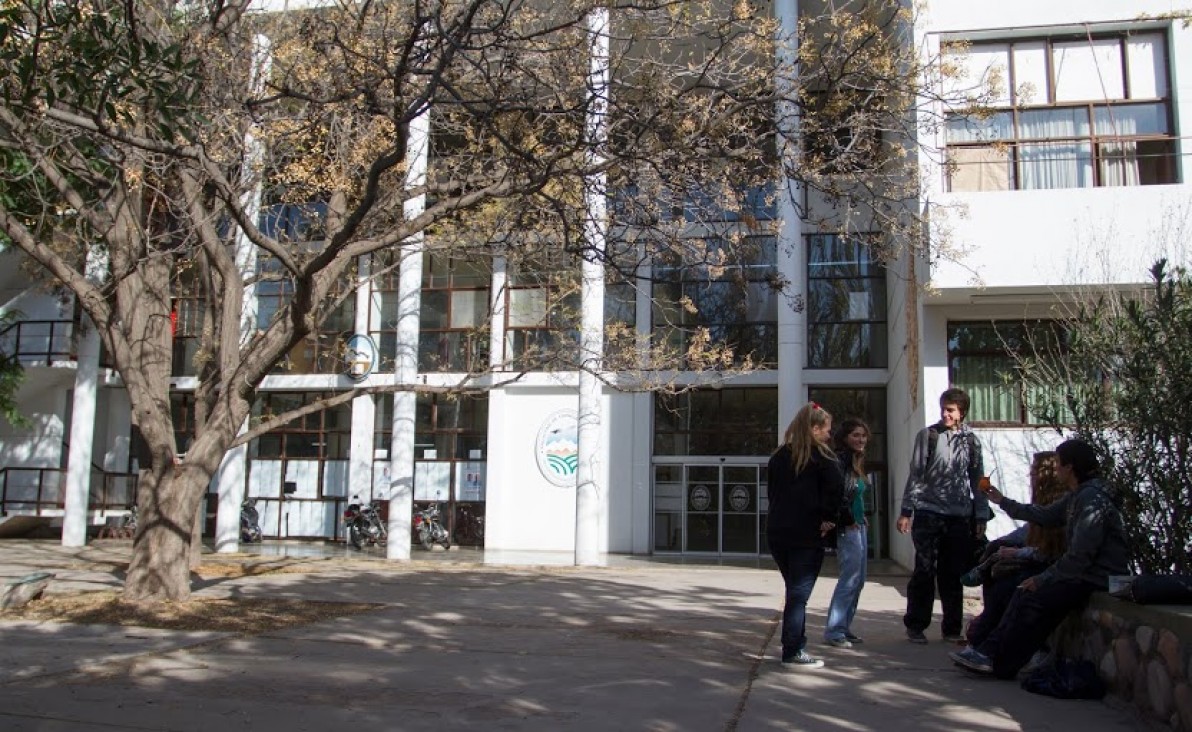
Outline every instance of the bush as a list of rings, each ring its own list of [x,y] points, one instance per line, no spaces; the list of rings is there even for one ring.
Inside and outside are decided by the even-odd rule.
[[[1106,479],[1126,496],[1124,513],[1136,570],[1146,573],[1192,572],[1192,305],[1192,279],[1182,267],[1169,269],[1165,259],[1151,267],[1152,282],[1134,293],[1112,291],[1082,302],[1066,321],[1066,342],[1058,349],[1039,350],[1020,359],[1019,370],[1035,395],[1032,407],[1054,427],[1091,443],[1101,455]]]

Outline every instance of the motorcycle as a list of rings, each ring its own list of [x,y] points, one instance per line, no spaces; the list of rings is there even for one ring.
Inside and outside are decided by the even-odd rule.
[[[364,543],[379,546],[385,546],[387,542],[387,528],[380,516],[381,501],[373,500],[367,505],[362,505],[357,496],[353,496],[353,500],[347,507],[343,514],[348,542],[354,549],[361,549]]]
[[[440,510],[437,503],[432,503],[425,509],[415,512],[413,521],[414,527],[417,531],[420,543],[425,550],[430,550],[437,543],[442,545],[445,550],[450,549],[452,543],[450,535],[440,522]]]
[[[240,525],[240,538],[243,543],[258,543],[262,541],[263,536],[259,521],[259,513],[256,507],[257,498],[246,498],[241,504]]]

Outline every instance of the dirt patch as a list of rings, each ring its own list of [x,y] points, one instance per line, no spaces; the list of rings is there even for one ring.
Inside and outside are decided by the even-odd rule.
[[[210,631],[255,634],[376,610],[383,605],[367,603],[320,602],[281,598],[199,598],[177,603],[138,604],[124,602],[116,590],[78,593],[49,594],[31,602],[22,608],[1,613],[0,618],[87,624],[104,624],[174,630]]]

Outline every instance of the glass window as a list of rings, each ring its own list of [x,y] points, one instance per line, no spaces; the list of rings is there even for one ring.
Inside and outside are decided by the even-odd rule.
[[[973,191],[1168,184],[1177,182],[1175,138],[1171,127],[1171,103],[1166,64],[1166,39],[1162,33],[1124,33],[1083,37],[1054,38],[995,43],[978,43],[953,55],[962,76],[999,79],[1002,74],[1017,84],[1007,99],[998,94],[991,112],[973,115],[960,111],[946,122],[948,184],[952,191]],[[953,99],[960,110],[964,96]]]
[[[808,256],[808,366],[814,368],[884,368],[887,362],[886,333],[886,270],[872,254],[876,237],[845,237],[823,234],[807,236]]]
[[[446,371],[477,372],[488,368],[489,356],[491,264],[487,258],[481,257],[474,261],[427,253],[423,259],[423,278],[421,299],[418,368],[425,371]],[[396,346],[395,333],[392,340]]]
[[[1059,354],[1064,353],[1064,336],[1060,325],[1050,321],[1013,321],[973,323],[953,322],[948,325],[949,382],[969,393],[971,403],[967,421],[974,423],[997,424],[1041,424],[1045,421],[1035,411],[1052,397],[1047,391],[1024,386],[1017,376],[1016,358],[1038,353]]]
[[[272,430],[250,444],[250,454],[256,458],[300,458],[326,460],[343,460],[348,458],[350,449],[351,402],[332,406],[309,414]],[[254,408],[254,414],[262,420],[310,405],[332,395],[321,393],[283,393],[269,392],[263,394]]]
[[[669,252],[655,263],[653,330],[655,343],[664,343],[675,353],[685,353],[705,330],[713,344],[725,344],[732,349],[734,361],[741,364],[748,357],[755,366],[771,367],[777,364],[777,317],[780,292],[776,286],[776,240],[771,236],[747,236],[734,243],[716,238],[692,240],[684,253]]]
[[[575,369],[578,357],[579,331],[581,315],[580,302],[579,259],[561,247],[545,243],[544,247],[512,253],[509,262],[509,286],[506,291],[506,329],[505,356],[516,369]]]
[[[727,388],[723,389],[699,389],[679,394],[657,394],[655,398],[654,421],[654,454],[678,456],[703,455],[734,455],[751,456],[770,455],[778,445],[777,422],[777,390],[772,388]]]

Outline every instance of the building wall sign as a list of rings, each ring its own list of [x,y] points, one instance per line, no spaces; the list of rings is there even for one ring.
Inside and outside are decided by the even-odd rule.
[[[578,450],[578,428],[577,413],[573,410],[560,410],[549,415],[542,424],[535,443],[535,452],[538,466],[541,473],[551,484],[561,487],[575,487],[579,457]]]
[[[363,334],[355,334],[348,341],[346,345],[346,372],[349,377],[355,380],[362,380],[371,375],[378,361],[378,349],[374,341],[370,336]]]

